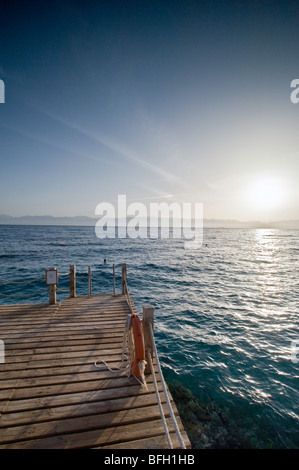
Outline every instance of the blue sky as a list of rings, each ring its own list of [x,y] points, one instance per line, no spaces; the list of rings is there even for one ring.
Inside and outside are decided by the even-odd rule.
[[[205,218],[252,220],[299,219],[298,203],[299,137],[299,105],[290,101],[290,82],[298,76],[299,19],[297,2],[183,1],[55,1],[49,2],[2,2],[0,8],[0,78],[5,82],[5,103],[0,105],[0,212],[16,216],[49,214],[55,216],[94,215],[95,207],[102,202],[116,203],[118,194],[125,194],[131,202],[203,202]],[[273,193],[272,204],[262,196],[257,198],[257,184],[269,189],[269,180]]]

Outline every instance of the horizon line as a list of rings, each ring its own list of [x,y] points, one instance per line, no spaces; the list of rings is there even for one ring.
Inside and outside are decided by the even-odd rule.
[[[250,219],[252,220],[243,220],[228,218],[219,219],[217,218],[203,218],[203,226],[205,223],[224,224],[240,224],[244,226],[257,226],[256,228],[261,228],[261,226],[265,226],[265,228],[276,228],[271,226],[275,225],[292,224],[297,224],[299,229],[299,219],[283,219],[266,221]],[[9,222],[13,220],[16,222],[21,220],[26,221],[24,219],[34,219],[38,221],[37,219],[50,219],[57,219],[57,221],[69,220],[82,219],[92,222],[92,226],[95,221],[100,220],[99,217],[94,217],[85,215],[65,216],[41,215],[32,215],[12,216],[8,214],[0,214],[0,225],[10,225]],[[20,223],[20,225],[70,225],[68,224],[43,223],[37,224],[31,223],[27,220],[27,223]],[[128,220],[132,220],[134,216],[123,218],[119,219],[122,223],[114,225],[116,226],[125,226]],[[182,219],[170,217],[171,222],[181,220]],[[189,219],[183,219],[183,220],[194,222],[194,218]],[[147,226],[150,219],[150,217],[147,218],[147,223],[141,226]],[[159,222],[166,219],[159,218]],[[107,222],[112,221],[113,219],[108,219]],[[76,226],[82,226],[80,223]],[[118,221],[118,217],[114,220]],[[142,219],[145,223],[145,218]],[[14,225],[19,225],[15,223]]]

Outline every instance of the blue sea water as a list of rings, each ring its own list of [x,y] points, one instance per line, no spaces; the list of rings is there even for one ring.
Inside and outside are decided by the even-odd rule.
[[[166,380],[171,381],[178,380],[206,403],[212,400],[228,413],[229,419],[253,436],[257,447],[299,448],[299,394],[298,390],[299,364],[292,359],[292,344],[299,344],[298,318],[299,304],[299,231],[266,229],[204,229],[203,246],[197,250],[186,250],[182,239],[97,239],[94,227],[50,226],[3,226],[0,230],[0,304],[27,302],[48,302],[44,278],[27,285],[6,283],[2,280],[21,282],[44,276],[45,269],[55,266],[61,274],[68,273],[70,264],[75,264],[77,273],[77,294],[88,294],[88,266],[92,267],[92,284],[94,293],[113,292],[112,263],[116,265],[116,288],[120,292],[121,263],[127,263],[129,289],[140,314],[145,303],[155,306],[155,334],[161,362]],[[60,276],[58,287],[62,290],[68,289],[68,276]],[[58,292],[58,300],[65,298],[68,292]],[[27,296],[41,292],[38,296],[19,298],[6,297],[11,295],[19,297]]]

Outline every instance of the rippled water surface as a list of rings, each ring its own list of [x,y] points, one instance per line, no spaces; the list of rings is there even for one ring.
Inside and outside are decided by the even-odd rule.
[[[44,270],[55,265],[60,273],[68,272],[70,264],[77,264],[77,294],[86,294],[88,289],[87,274],[88,265],[92,267],[93,292],[112,292],[112,263],[116,264],[118,292],[120,288],[121,263],[127,262],[129,288],[140,313],[144,303],[152,303],[155,308],[155,332],[162,365],[167,381],[177,379],[203,399],[215,401],[230,411],[232,419],[239,420],[255,430],[257,436],[265,442],[273,440],[283,447],[299,447],[299,395],[298,390],[299,364],[290,359],[298,338],[299,284],[299,231],[262,229],[254,230],[224,229],[204,229],[204,243],[200,250],[184,250],[184,241],[176,239],[97,239],[93,227],[21,226],[0,226],[0,279],[18,281],[37,278],[44,275]],[[28,285],[0,283],[0,303],[36,302],[47,301],[47,293],[28,298],[11,298],[6,296],[14,295],[20,297],[45,291],[44,279]],[[59,289],[68,289],[68,276],[60,276]],[[59,301],[68,295],[64,292],[58,292]]]

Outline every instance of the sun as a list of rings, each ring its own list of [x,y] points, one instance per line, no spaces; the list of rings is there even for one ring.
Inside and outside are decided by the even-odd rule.
[[[251,203],[256,207],[263,209],[274,209],[279,207],[283,201],[284,197],[284,193],[283,188],[281,184],[278,180],[272,179],[262,179],[254,182],[251,188],[250,195]]]

